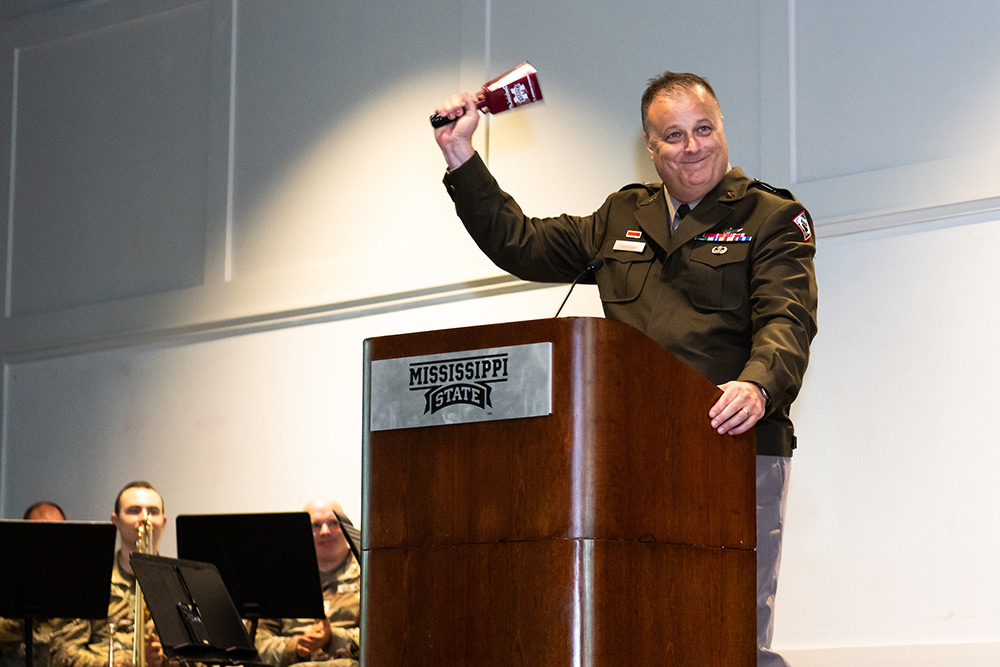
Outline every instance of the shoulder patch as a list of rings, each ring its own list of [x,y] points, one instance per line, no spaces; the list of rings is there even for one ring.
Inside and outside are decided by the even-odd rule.
[[[812,233],[810,224],[805,210],[802,210],[793,220],[793,221],[802,233],[804,241],[809,241],[812,237]]]
[[[749,187],[761,189],[770,193],[786,199],[794,200],[796,198],[789,190],[775,187],[760,180],[755,179],[751,182]]]

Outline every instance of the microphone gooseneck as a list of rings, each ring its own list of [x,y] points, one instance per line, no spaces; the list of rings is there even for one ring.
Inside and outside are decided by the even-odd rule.
[[[574,288],[579,281],[584,278],[587,274],[594,273],[604,265],[604,260],[600,258],[596,258],[589,263],[586,268],[577,275],[572,282],[567,293],[559,307],[554,317],[558,318],[561,311],[565,305]]]

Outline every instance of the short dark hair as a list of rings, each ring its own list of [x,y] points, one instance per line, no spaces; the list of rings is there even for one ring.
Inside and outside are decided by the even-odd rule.
[[[662,74],[649,80],[648,84],[641,101],[641,114],[643,131],[647,132],[648,109],[654,99],[661,94],[670,94],[680,89],[691,91],[700,86],[704,88],[718,104],[718,99],[713,89],[706,79],[698,75],[690,73],[678,73],[667,71]]]
[[[153,485],[148,482],[140,480],[136,480],[129,483],[122,487],[116,497],[114,507],[114,514],[119,516],[121,505],[121,497],[125,491],[134,488],[140,488],[152,490],[160,496],[161,502],[161,506],[165,504],[161,495]]]
[[[23,517],[24,520],[29,520],[33,511],[44,506],[50,506],[57,510],[61,516],[63,520],[66,520],[66,515],[63,509],[55,502],[46,500],[42,500],[34,503],[25,510]]]

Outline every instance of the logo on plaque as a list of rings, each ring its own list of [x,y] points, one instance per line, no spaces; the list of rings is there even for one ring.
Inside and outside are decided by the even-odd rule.
[[[447,360],[410,363],[409,368],[409,390],[425,393],[424,414],[434,414],[446,407],[464,404],[483,410],[491,407],[492,384],[509,380],[509,354],[497,354]]]
[[[370,397],[370,427],[371,431],[542,416],[550,414],[552,409],[552,342],[527,344],[371,361],[368,373]]]

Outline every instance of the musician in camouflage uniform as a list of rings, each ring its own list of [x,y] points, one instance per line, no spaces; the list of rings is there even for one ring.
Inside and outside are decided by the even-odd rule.
[[[305,506],[304,510],[310,514],[326,615],[326,619],[277,619],[263,620],[258,627],[255,643],[262,660],[275,667],[286,667],[294,663],[319,663],[326,667],[356,667],[359,653],[360,583],[360,567],[350,550],[335,513],[344,513],[338,502],[318,498]]]
[[[145,522],[148,515],[152,520],[152,553],[157,553],[157,546],[167,521],[161,496],[149,482],[137,481],[126,485],[117,496],[111,520],[117,528],[121,542],[120,549],[116,552],[111,580],[111,591],[107,618],[98,620],[78,619],[66,620],[56,624],[51,639],[51,667],[106,667],[112,659],[115,667],[132,667],[134,608],[136,580],[129,561],[130,556],[136,549],[139,525]],[[146,667],[164,667],[166,663],[152,620],[147,618],[145,622]]]
[[[20,619],[0,618],[0,667],[22,667],[26,664],[24,640],[24,622]],[[49,643],[52,626],[51,619],[36,619],[33,625],[33,666],[44,667],[48,665]],[[50,501],[40,501],[31,505],[24,514],[22,519],[32,521],[48,521],[61,522],[66,520],[65,514],[60,506]]]

